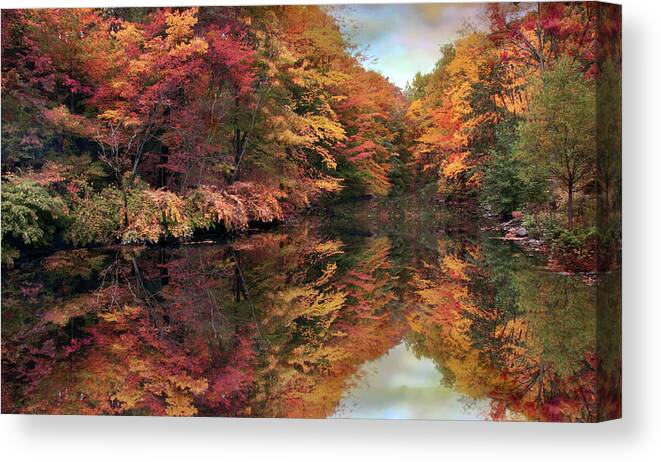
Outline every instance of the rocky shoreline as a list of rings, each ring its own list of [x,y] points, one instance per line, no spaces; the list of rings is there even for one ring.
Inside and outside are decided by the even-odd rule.
[[[547,260],[546,269],[562,275],[578,275],[587,285],[593,285],[598,281],[600,273],[588,266],[596,265],[596,259],[583,259],[579,262],[572,253],[559,251],[544,240],[532,237],[523,225],[523,214],[519,212],[513,212],[513,217],[507,221],[498,221],[498,217],[488,213],[484,215],[491,221],[491,225],[486,229],[497,231],[503,235],[493,238],[495,239],[514,242],[526,252],[543,256]]]

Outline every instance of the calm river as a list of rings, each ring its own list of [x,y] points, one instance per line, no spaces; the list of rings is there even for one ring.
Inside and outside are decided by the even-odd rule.
[[[547,271],[544,260],[481,230],[479,220],[422,207],[412,199],[382,203],[364,201],[330,209],[327,218],[308,217],[272,230],[257,232],[226,242],[183,245],[175,247],[69,250],[21,262],[2,274],[2,409],[4,413],[373,418],[588,421],[617,412],[615,394],[611,403],[603,390],[619,389],[610,377],[617,377],[619,346],[596,341],[599,329],[619,329],[618,305],[597,315],[597,299],[617,300],[619,275],[606,275],[590,287],[580,277]],[[605,399],[597,401],[598,389]]]

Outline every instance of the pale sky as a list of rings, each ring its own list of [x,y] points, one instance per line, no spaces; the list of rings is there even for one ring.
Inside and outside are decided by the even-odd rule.
[[[440,47],[456,39],[467,22],[479,27],[484,4],[477,3],[473,4],[468,3],[458,4],[444,3],[442,4],[372,4],[350,5],[331,10],[331,14],[344,20],[343,29],[360,48],[368,47],[366,54],[375,59],[365,62],[366,67],[377,71],[403,89],[408,81],[412,79],[416,72],[430,72],[440,57]]]

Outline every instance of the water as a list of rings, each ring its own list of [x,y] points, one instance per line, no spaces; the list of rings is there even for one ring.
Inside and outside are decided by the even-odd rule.
[[[360,367],[357,376],[364,378],[355,386],[347,387],[338,407],[332,417],[341,418],[413,419],[438,419],[441,415],[443,419],[458,420],[483,420],[489,417],[490,400],[485,399],[468,402],[461,393],[456,391],[450,386],[443,384],[443,376],[432,359],[424,357],[419,358],[402,342],[394,347],[383,356]]]
[[[388,418],[591,421],[619,413],[619,345],[597,343],[599,294],[610,303],[599,313],[612,329],[617,329],[617,274],[599,285],[588,286],[581,277],[548,272],[542,258],[530,255],[482,230],[476,217],[424,206],[414,199],[378,203],[366,201],[329,209],[326,218],[307,217],[289,225],[237,238],[229,242],[157,248],[129,248],[64,251],[22,262],[2,275],[2,407],[4,413]]]

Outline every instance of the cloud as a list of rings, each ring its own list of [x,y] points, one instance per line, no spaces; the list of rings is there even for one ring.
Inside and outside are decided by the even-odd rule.
[[[351,5],[333,10],[331,14],[342,19],[342,28],[359,47],[366,48],[368,57],[375,58],[365,61],[366,67],[378,71],[402,88],[412,79],[416,72],[430,72],[440,57],[440,47],[456,39],[461,31],[467,23],[480,27],[482,23],[481,16],[484,4],[371,4]]]

